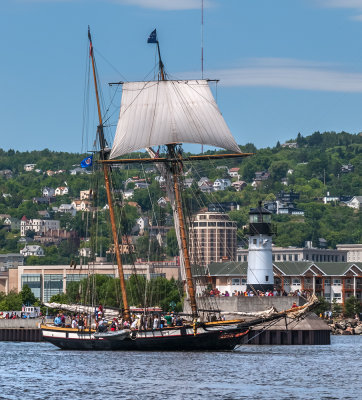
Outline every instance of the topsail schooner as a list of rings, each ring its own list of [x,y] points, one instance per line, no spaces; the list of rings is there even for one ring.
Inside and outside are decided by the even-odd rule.
[[[129,82],[123,84],[121,107],[113,145],[109,152],[106,147],[103,131],[103,124],[98,92],[98,83],[95,71],[94,53],[90,31],[88,30],[99,121],[98,134],[100,149],[98,162],[102,164],[107,194],[114,246],[119,274],[123,308],[122,320],[130,320],[130,309],[128,301],[112,201],[109,173],[110,165],[126,163],[154,163],[168,183],[168,196],[171,200],[183,271],[182,275],[186,283],[187,297],[191,311],[189,318],[180,325],[155,328],[140,326],[136,329],[122,329],[121,331],[101,333],[92,328],[80,329],[42,325],[44,339],[63,349],[126,350],[233,350],[253,325],[282,318],[289,314],[288,311],[259,316],[250,321],[238,320],[222,321],[209,317],[216,314],[214,310],[203,310],[198,307],[195,284],[189,254],[182,194],[181,177],[183,163],[192,160],[243,157],[251,155],[240,151],[220,112],[206,80],[167,80],[161,56],[156,30],[152,32],[148,41],[157,45],[159,60],[159,79],[155,81]],[[183,157],[179,143],[196,143],[215,146],[232,152],[231,154]],[[141,149],[146,149],[150,157],[141,159],[118,159],[116,158]],[[151,148],[155,146],[166,146],[166,156],[161,157]],[[289,311],[294,313],[303,312],[309,308],[310,304]]]

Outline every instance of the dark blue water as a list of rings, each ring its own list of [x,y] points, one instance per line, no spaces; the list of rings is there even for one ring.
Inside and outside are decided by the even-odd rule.
[[[333,336],[331,346],[244,346],[233,352],[193,353],[94,352],[62,351],[47,343],[28,343],[0,342],[0,399],[12,400],[27,399],[193,399],[362,399],[362,336]]]

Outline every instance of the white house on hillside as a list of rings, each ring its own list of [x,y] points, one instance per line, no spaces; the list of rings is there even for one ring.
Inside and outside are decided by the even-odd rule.
[[[346,203],[348,207],[354,208],[355,209],[359,209],[361,208],[362,200],[362,196],[354,196],[350,201]]]
[[[228,179],[216,179],[213,184],[213,187],[214,191],[222,191],[231,186],[231,181]]]
[[[20,249],[20,255],[21,253],[24,257],[31,256],[44,256],[44,250],[38,245],[26,245],[21,251]]]
[[[238,177],[240,168],[236,167],[232,168],[230,168],[229,171],[229,176],[232,177]]]
[[[48,187],[44,187],[42,191],[42,196],[45,197],[51,197],[55,195],[55,189],[53,188]]]
[[[68,187],[64,186],[66,187],[57,187],[55,190],[55,196],[61,195],[65,195],[69,193]]]
[[[73,200],[73,203],[72,201],[71,205],[76,211],[90,211],[90,207],[91,205],[90,201],[86,200]]]
[[[25,164],[24,166],[24,170],[28,172],[31,171],[33,171],[36,165],[37,164]]]

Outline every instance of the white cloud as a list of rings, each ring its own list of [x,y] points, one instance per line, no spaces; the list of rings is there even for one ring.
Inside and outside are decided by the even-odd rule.
[[[362,0],[318,0],[316,1],[322,5],[322,6],[332,8],[347,8],[358,9],[362,9]]]
[[[207,76],[220,79],[220,84],[224,86],[229,86],[272,87],[299,90],[339,92],[362,93],[362,73],[354,73],[343,71],[334,67],[329,64],[304,61],[289,59],[262,59],[249,60],[245,62],[245,66],[240,68],[207,71]]]
[[[121,4],[137,6],[144,8],[150,8],[164,10],[182,10],[199,9],[201,8],[201,4],[200,0],[113,0],[113,2]],[[204,6],[208,7],[212,5],[212,1],[206,0]]]
[[[144,8],[163,10],[186,10],[199,9],[201,8],[201,4],[200,0],[97,0],[95,1],[104,2],[114,3],[116,4],[134,6]],[[22,2],[33,2],[31,3],[40,2],[48,3],[75,2],[86,2],[86,0],[16,0]],[[214,0],[204,0],[204,7],[206,8],[211,7],[215,5]]]

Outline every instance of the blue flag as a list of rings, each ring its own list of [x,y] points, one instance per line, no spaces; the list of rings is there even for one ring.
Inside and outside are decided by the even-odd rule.
[[[80,164],[82,168],[84,168],[92,166],[93,160],[93,155],[92,155],[88,157],[87,157],[81,161],[81,164]]]
[[[147,43],[157,43],[157,37],[156,28],[155,30],[151,32],[147,41]]]

